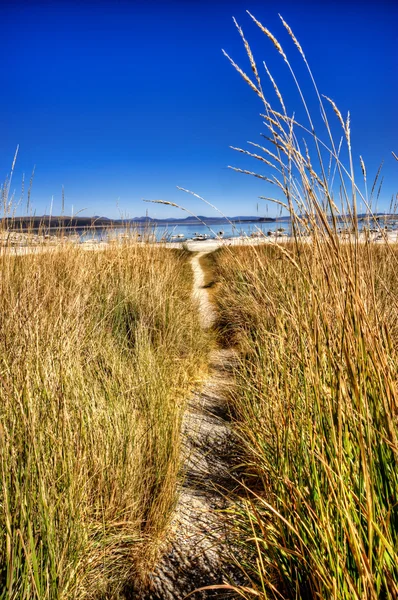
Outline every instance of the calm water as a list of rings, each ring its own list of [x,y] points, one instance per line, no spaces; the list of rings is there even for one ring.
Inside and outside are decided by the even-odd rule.
[[[214,224],[208,227],[203,225],[198,222],[198,224],[162,226],[158,225],[149,228],[135,225],[131,230],[141,233],[142,235],[153,234],[158,241],[165,239],[169,242],[172,237],[181,234],[185,236],[171,241],[182,241],[192,239],[197,234],[207,234],[210,238],[214,238],[222,231],[224,232],[223,237],[228,238],[244,235],[250,236],[251,233],[260,231],[265,234],[269,231],[275,231],[280,228],[283,228],[287,234],[289,230],[289,223],[280,222],[276,223],[272,222],[268,223],[255,223],[251,222],[245,223],[238,223],[233,225],[224,223]],[[111,231],[100,228],[94,232],[90,231],[86,233],[81,234],[82,239],[100,239],[104,240],[127,233],[127,229],[119,229]]]

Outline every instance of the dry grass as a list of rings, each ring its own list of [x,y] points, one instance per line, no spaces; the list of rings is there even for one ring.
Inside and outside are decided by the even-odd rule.
[[[236,373],[236,386],[231,402],[243,448],[245,481],[242,497],[235,504],[234,517],[243,557],[242,564],[250,583],[239,591],[242,597],[307,599],[321,598],[371,600],[398,598],[398,401],[397,384],[398,362],[398,248],[388,243],[375,247],[369,234],[360,239],[356,205],[359,198],[367,208],[371,225],[380,230],[379,222],[372,217],[371,206],[377,190],[378,172],[370,194],[361,191],[354,177],[349,118],[344,120],[335,104],[331,105],[343,129],[348,167],[344,165],[320,95],[302,49],[288,26],[283,23],[307,65],[326,130],[326,141],[321,140],[292,67],[279,41],[264,27],[255,21],[281,54],[296,83],[308,122],[305,126],[287,116],[287,109],[275,110],[264,96],[260,72],[240,28],[255,80],[238,70],[263,103],[270,150],[257,145],[262,155],[244,151],[271,173],[235,169],[261,178],[278,188],[275,199],[291,216],[292,242],[278,246],[227,248],[217,252],[219,329],[224,340],[240,348],[241,362]],[[341,226],[350,231],[343,241],[338,231]],[[362,173],[366,179],[366,166],[360,161]]]
[[[72,244],[21,257],[11,256],[7,248],[0,253],[0,582],[1,599],[117,598],[133,580],[142,579],[154,558],[175,501],[179,459],[181,418],[187,389],[205,361],[205,341],[191,299],[191,271],[185,253],[127,241],[99,252],[86,251]]]
[[[237,345],[242,357],[236,376],[236,388],[231,401],[243,445],[246,465],[246,500],[237,503],[235,516],[240,538],[251,558],[244,567],[250,575],[253,590],[263,598],[279,597],[276,589],[286,598],[395,598],[398,593],[398,513],[397,509],[398,471],[397,375],[398,371],[398,279],[396,265],[398,249],[362,247],[356,256],[356,286],[353,285],[353,272],[347,274],[347,261],[339,263],[321,247],[306,247],[260,248],[239,248],[219,253],[219,326],[225,339]]]

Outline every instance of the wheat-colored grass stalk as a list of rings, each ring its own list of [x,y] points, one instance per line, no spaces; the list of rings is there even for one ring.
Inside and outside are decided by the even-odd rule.
[[[3,600],[32,600],[115,597],[144,578],[156,559],[159,543],[164,537],[176,499],[179,464],[180,430],[186,393],[205,362],[206,344],[191,297],[191,270],[185,252],[138,242],[133,232],[99,251],[90,251],[62,236],[55,245],[34,246],[28,254],[18,257],[5,236],[0,251],[0,373],[0,587]]]
[[[349,113],[345,120],[334,101],[326,96],[345,133],[336,145],[321,97],[301,45],[286,22],[281,19],[310,73],[326,130],[326,143],[315,129],[307,103],[283,48],[269,30],[252,17],[283,57],[297,85],[310,123],[308,127],[268,106],[264,119],[270,134],[263,136],[278,152],[265,152],[267,161],[280,170],[282,178],[235,167],[238,172],[249,174],[278,187],[282,198],[263,196],[289,211],[293,238],[288,244],[226,249],[217,254],[219,329],[222,339],[240,349],[241,361],[236,371],[236,386],[231,395],[231,408],[244,450],[243,489],[234,511],[237,536],[244,549],[241,567],[249,582],[239,590],[243,598],[319,598],[375,600],[381,597],[392,599],[398,595],[398,535],[396,499],[398,492],[398,387],[398,305],[394,299],[398,289],[397,268],[398,252],[395,244],[374,245],[369,235],[360,234],[356,206],[359,197],[374,228],[381,232],[381,225],[370,209],[374,194],[379,197],[382,181],[379,168],[368,200],[366,167],[362,156],[359,160],[366,191],[362,192],[355,177]],[[235,148],[268,167],[262,155]],[[348,167],[341,158],[344,141],[348,154]],[[342,238],[338,229],[345,228],[349,238]],[[299,141],[297,130],[308,136]]]

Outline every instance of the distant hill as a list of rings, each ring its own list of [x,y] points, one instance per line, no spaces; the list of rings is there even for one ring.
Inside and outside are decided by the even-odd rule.
[[[75,216],[73,217],[64,215],[58,216],[43,215],[39,216],[12,217],[1,218],[1,222],[2,226],[8,229],[32,229],[37,230],[41,228],[48,229],[69,228],[73,229],[82,228],[125,227],[130,224],[145,225],[151,226],[156,225],[164,226],[171,225],[182,225],[199,224],[201,221],[210,226],[227,224],[228,222],[237,223],[261,223],[290,222],[290,216],[284,216],[275,218],[252,216],[214,217],[200,216],[196,217],[190,216],[183,218],[174,218],[158,219],[146,216],[136,217],[128,219],[112,219],[105,217],[96,215],[91,217]],[[378,220],[384,220],[398,219],[396,214],[377,213],[372,216]],[[350,218],[346,216],[341,215],[336,217],[337,221],[343,221]],[[364,212],[358,215],[359,220],[366,220],[368,217]]]
[[[219,224],[231,222],[235,223],[238,222],[251,222],[268,221],[273,222],[276,220],[272,218],[264,218],[262,219],[257,216],[242,216],[224,217],[220,216],[216,217],[210,217],[199,215],[196,217],[190,216],[183,218],[173,218],[159,219],[148,217],[136,217],[128,220],[131,222],[148,223],[171,224],[198,224],[201,220],[207,224]]]
[[[56,228],[74,228],[97,227],[107,227],[111,224],[117,226],[122,226],[124,222],[117,220],[112,220],[105,217],[86,217],[78,216],[74,217],[68,216],[55,216],[44,215],[40,216],[8,217],[0,219],[2,226],[9,229],[25,229]]]
[[[2,226],[11,229],[38,229],[43,228],[48,229],[69,228],[73,229],[78,228],[124,227],[130,224],[144,225],[148,223],[148,226],[157,225],[165,226],[170,225],[183,225],[198,224],[202,221],[208,225],[226,224],[229,222],[236,223],[259,222],[274,222],[275,219],[250,216],[216,217],[198,216],[198,218],[191,216],[184,218],[174,218],[158,219],[146,216],[136,217],[129,219],[113,219],[96,215],[91,217],[75,216],[73,217],[64,215],[58,216],[43,215],[39,216],[12,217],[2,218]]]

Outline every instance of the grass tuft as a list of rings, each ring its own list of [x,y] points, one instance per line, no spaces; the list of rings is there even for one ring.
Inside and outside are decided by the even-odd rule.
[[[191,298],[191,272],[186,253],[125,240],[98,251],[85,250],[80,244],[64,243],[53,247],[37,248],[23,256],[14,256],[9,246],[0,250],[0,583],[1,599],[117,598],[133,581],[142,580],[155,559],[157,547],[164,536],[175,501],[179,466],[180,428],[187,390],[204,363],[205,342]]]
[[[380,221],[373,214],[367,193],[365,164],[360,160],[365,192],[355,179],[349,120],[344,120],[336,104],[328,99],[342,128],[348,168],[341,159],[341,144],[337,142],[304,52],[288,25],[284,24],[308,70],[320,108],[327,141],[322,140],[285,51],[270,31],[249,15],[282,55],[298,89],[308,124],[274,110],[263,94],[264,85],[258,76],[254,90],[266,109],[265,119],[271,151],[265,149],[266,157],[236,149],[250,155],[264,169],[272,161],[272,178],[263,172],[234,169],[259,178],[277,187],[276,203],[287,209],[292,226],[290,243],[223,249],[216,254],[218,327],[221,339],[239,349],[241,359],[235,375],[236,384],[231,396],[231,405],[242,444],[244,481],[241,496],[232,512],[242,553],[241,565],[250,583],[240,590],[242,597],[308,599],[320,598],[373,600],[398,598],[398,401],[397,384],[398,362],[397,244],[392,244]],[[357,213],[358,198],[367,209],[367,219],[360,223]],[[251,64],[255,60],[240,30]],[[382,238],[383,244],[374,244],[375,237]]]

